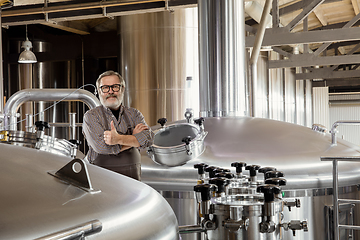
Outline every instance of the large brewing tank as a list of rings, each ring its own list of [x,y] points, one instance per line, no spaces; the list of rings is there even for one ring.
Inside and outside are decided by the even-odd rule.
[[[332,163],[321,161],[321,156],[360,156],[360,147],[340,139],[336,145],[332,145],[332,140],[330,134],[316,131],[306,127],[289,123],[266,119],[243,117],[224,117],[222,118],[205,118],[204,128],[208,133],[204,141],[205,149],[201,155],[181,166],[169,167],[154,163],[144,151],[142,157],[142,180],[162,193],[174,209],[179,221],[179,225],[189,225],[196,224],[198,220],[196,201],[193,189],[197,182],[198,176],[193,164],[202,163],[229,169],[232,162],[240,161],[265,167],[275,167],[278,171],[283,171],[287,180],[287,185],[283,187],[285,198],[298,198],[301,203],[301,208],[284,212],[284,219],[307,219],[309,232],[298,232],[294,238],[290,232],[285,232],[284,239],[313,240],[328,240],[332,232]],[[350,162],[340,162],[339,167],[339,198],[345,198],[360,199],[358,187],[360,180],[360,163]],[[360,225],[359,208],[350,204],[342,207],[340,214],[341,223]],[[341,229],[340,233],[342,237],[349,236],[350,232]],[[196,236],[184,235],[183,239],[200,239]],[[155,131],[159,126],[154,126]],[[169,124],[181,123],[182,121]],[[355,240],[357,235],[354,231]]]
[[[0,185],[1,210],[0,225],[0,239],[84,239],[80,236],[92,239],[160,240],[179,239],[178,232],[178,225],[174,212],[163,197],[150,187],[142,183],[121,175],[93,165],[81,165],[82,161],[30,148],[7,144],[0,144],[0,159],[1,163],[0,174],[1,178]],[[86,170],[91,183],[86,187],[83,183],[85,179],[78,179],[77,185],[69,184],[74,176],[82,177]]]

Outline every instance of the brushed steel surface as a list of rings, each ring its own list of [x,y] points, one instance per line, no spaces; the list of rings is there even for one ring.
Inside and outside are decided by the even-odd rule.
[[[340,139],[336,146],[332,146],[330,134],[316,132],[307,127],[266,119],[243,117],[227,117],[225,118],[205,118],[204,127],[209,132],[204,142],[205,146],[204,154],[182,166],[169,168],[155,164],[148,157],[144,151],[142,155],[142,180],[160,190],[191,190],[196,183],[198,177],[194,164],[203,162],[207,164],[229,169],[231,162],[240,161],[265,167],[274,167],[284,172],[288,184],[282,189],[287,190],[307,189],[312,188],[317,189],[332,188],[332,167],[331,163],[319,161],[321,156],[360,156],[360,147]],[[359,174],[360,166],[353,163],[344,162],[339,165],[339,187],[356,185],[359,181]]]
[[[201,94],[200,95],[200,116],[245,116],[246,106],[245,88],[246,84],[245,49],[245,33],[244,14],[244,6],[242,1],[232,0],[215,0],[211,1],[205,0],[198,0],[199,32],[199,74]]]
[[[93,165],[87,165],[89,175],[94,189],[100,189],[100,193],[92,194],[72,185],[67,184],[47,173],[53,170],[57,171],[72,159],[37,150],[6,144],[0,144],[2,166],[0,170],[1,179],[0,186],[2,203],[0,208],[1,214],[0,220],[1,228],[0,239],[34,239],[75,227],[90,221],[97,220],[102,223],[102,230],[87,237],[87,239],[165,240],[172,239],[178,240],[178,224],[173,211],[162,196],[153,189],[142,183],[121,175]]]
[[[185,9],[178,9],[171,13],[167,11],[155,13],[151,13],[123,16],[118,18],[118,30],[120,39],[121,53],[121,73],[126,82],[126,93],[124,98],[125,104],[139,109],[143,114],[146,120],[149,125],[155,125],[157,120],[160,118],[166,117],[169,121],[173,121],[182,119],[186,108],[185,104],[186,86],[186,78],[191,76],[194,82],[193,86],[197,94],[198,90],[197,84],[199,80],[198,65],[198,38],[197,15],[197,8],[189,8]]]

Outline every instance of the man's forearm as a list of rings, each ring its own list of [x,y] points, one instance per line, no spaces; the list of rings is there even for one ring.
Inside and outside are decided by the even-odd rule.
[[[136,147],[140,147],[140,145],[138,141],[135,136],[131,135],[124,135],[118,134],[116,141],[117,144],[124,146]]]

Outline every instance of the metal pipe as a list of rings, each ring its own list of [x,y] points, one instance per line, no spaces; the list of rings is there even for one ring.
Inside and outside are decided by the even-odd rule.
[[[261,47],[261,46],[264,36],[267,23],[267,17],[270,11],[271,5],[271,0],[266,0],[263,12],[261,18],[260,26],[259,27],[257,31],[254,46],[252,52],[250,61],[250,65],[255,64],[257,63],[257,59],[258,59]]]
[[[33,115],[31,114],[26,114],[26,132],[33,132]]]
[[[339,228],[338,230],[339,224],[339,218],[338,213],[339,209],[338,202],[338,163],[336,159],[334,159],[333,162],[333,217],[334,223],[333,221],[334,231],[334,240],[339,240]]]
[[[19,16],[26,15],[43,14],[60,12],[80,10],[91,9],[111,7],[121,6],[134,5],[144,3],[165,2],[162,0],[147,0],[139,1],[123,2],[123,0],[116,0],[114,1],[102,1],[95,3],[87,3],[73,4],[57,6],[49,7],[40,7],[32,9],[28,9],[10,10],[5,12],[2,16],[4,17]]]
[[[68,101],[81,101],[87,104],[87,106],[91,109],[101,105],[98,99],[90,92],[86,90],[80,89],[24,89],[12,95],[7,102],[4,109],[5,119],[5,124],[4,126],[5,130],[16,130],[17,126],[16,121],[16,115],[17,111],[21,104],[28,101],[57,101],[61,100]]]
[[[77,140],[76,135],[76,113],[69,113],[69,139],[75,140],[76,138]]]
[[[271,4],[271,0],[266,0],[264,8],[261,17],[260,25],[258,30],[257,31],[254,46],[251,55],[250,62],[250,79],[249,83],[250,87],[249,100],[249,106],[250,116],[255,117],[255,111],[257,107],[255,94],[257,90],[257,63],[260,52],[261,46],[264,36],[267,23],[267,18],[268,14],[270,11]]]
[[[337,145],[336,134],[336,128],[340,125],[360,125],[360,121],[356,121],[348,120],[345,121],[343,120],[339,121],[337,121],[333,124],[330,132],[332,137],[332,145]]]
[[[201,232],[205,232],[205,230],[199,225],[186,225],[184,226],[179,226],[179,233],[181,234],[192,233]]]
[[[73,227],[74,228],[69,228],[64,230],[35,239],[38,240],[64,240],[81,239],[85,238],[87,236],[91,235],[95,233],[101,232],[102,228],[102,224],[99,220],[95,220]]]
[[[245,111],[245,105],[246,101],[245,90],[246,69],[245,64],[245,39],[244,8],[243,1],[233,0],[199,0],[198,4],[199,55],[199,73],[200,101],[200,116],[209,117],[238,116],[243,116]]]

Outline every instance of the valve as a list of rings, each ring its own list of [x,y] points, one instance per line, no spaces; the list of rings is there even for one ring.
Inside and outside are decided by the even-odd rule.
[[[69,142],[75,145],[76,145],[76,147],[80,146],[82,142],[80,140],[72,139],[70,140],[69,141]]]
[[[277,186],[269,184],[265,184],[267,185],[262,185],[257,187],[257,192],[265,193],[264,194],[264,199],[265,203],[273,202],[275,198],[275,194],[279,194],[281,191],[281,189]]]
[[[293,231],[293,236],[297,235],[296,234],[295,231],[298,230],[304,230],[306,233],[308,230],[308,225],[307,220],[302,221],[298,220],[291,220],[290,222],[286,222],[281,224],[281,225],[286,231],[290,229]]]
[[[264,177],[265,179],[272,178],[284,177],[285,176],[283,172],[279,171],[269,171],[265,173]]]
[[[265,174],[268,172],[272,171],[276,171],[276,168],[270,167],[263,167],[258,170],[259,173],[263,173],[264,175],[264,180],[265,178]]]
[[[211,178],[215,177],[215,175],[214,170],[218,168],[213,166],[209,166],[205,168],[205,172],[208,172],[209,174],[209,178]]]
[[[204,124],[202,123],[206,120],[202,117],[199,118],[195,120],[194,119],[194,123],[200,126],[200,127]]]
[[[209,181],[210,184],[213,184],[217,186],[217,190],[216,193],[218,194],[225,193],[225,186],[227,186],[230,182],[230,180],[225,178],[219,177],[215,177],[217,178],[211,178]]]
[[[164,127],[164,126],[167,121],[167,119],[165,118],[160,118],[161,119],[158,119],[157,123],[158,123],[162,126],[160,127]]]
[[[41,121],[37,121],[36,120],[35,125],[37,129],[37,131],[44,131],[44,130],[49,128],[50,126],[48,122]]]
[[[256,183],[257,179],[257,173],[256,171],[261,168],[260,167],[259,165],[247,165],[245,168],[245,169],[250,171],[250,181],[254,183]]]
[[[201,199],[203,202],[208,201],[211,199],[211,192],[217,190],[217,187],[215,185],[205,184],[201,184],[194,186],[194,192],[199,192],[201,195]]]
[[[257,175],[256,171],[260,169],[260,166],[258,165],[247,165],[245,168],[245,169],[250,171],[250,177],[253,177]]]
[[[185,145],[186,151],[188,155],[192,155],[191,150],[190,152],[190,147],[189,145],[191,141],[191,136],[186,136],[188,137],[184,137],[182,140],[183,143],[184,141]]]
[[[285,180],[287,179],[281,178],[269,178],[265,180],[265,184],[270,184],[278,186],[285,186],[287,181]]]
[[[246,167],[246,163],[244,162],[235,162],[231,163],[231,166],[236,168],[236,175],[240,177],[242,174],[242,168],[245,167]]]
[[[201,175],[205,174],[205,169],[208,165],[204,163],[198,163],[200,164],[195,164],[194,167],[196,169],[198,169],[198,174]]]
[[[233,179],[234,178],[234,174],[229,172],[219,172],[221,173],[216,173],[214,177],[221,177],[229,179]]]
[[[300,208],[301,202],[300,204],[300,199],[296,199],[292,201],[290,200],[284,201],[284,206],[285,204],[288,208],[290,212],[291,210],[291,208],[294,207]]]

